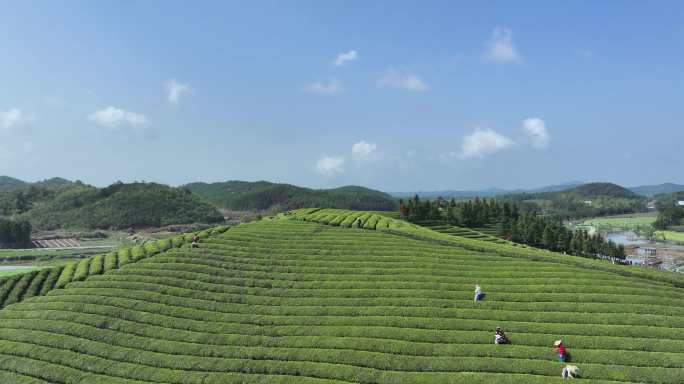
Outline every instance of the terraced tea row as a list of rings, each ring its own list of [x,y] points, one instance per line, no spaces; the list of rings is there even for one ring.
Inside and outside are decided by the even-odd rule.
[[[495,227],[487,227],[480,230],[474,230],[469,228],[450,225],[434,222],[423,222],[425,223],[420,223],[420,225],[437,232],[449,235],[472,239],[487,241],[495,243],[506,243],[506,241],[498,237],[498,233]]]
[[[507,242],[490,242],[458,236],[457,237],[437,232],[424,227],[390,218],[386,218],[386,225],[376,225],[374,229],[426,241],[469,249],[483,253],[491,253],[513,257],[526,258],[530,260],[555,262],[577,267],[593,269],[661,282],[665,282],[684,289],[684,275],[673,272],[655,271],[651,269],[617,265],[601,260],[588,259],[581,257],[556,253]],[[291,212],[288,216],[297,220],[310,221],[332,225],[336,225],[336,220],[342,220],[340,226],[347,222],[355,223],[359,215],[369,215],[367,213],[344,210],[328,209],[303,209]],[[360,216],[366,218],[369,216]]]
[[[553,360],[552,340],[563,338],[586,379],[599,383],[620,382],[679,383],[684,371],[684,292],[667,284],[596,270],[477,251],[408,237],[386,231],[341,228],[285,218],[251,223],[203,240],[199,249],[173,248],[68,284],[63,288],[7,307],[0,312],[0,374],[18,382],[83,383],[233,383],[256,382],[293,383],[494,383],[549,383],[559,381],[560,365]],[[493,345],[493,330],[497,325],[505,328],[514,344]],[[486,294],[484,302],[472,302],[473,284],[482,284]]]
[[[180,236],[148,243],[143,246],[136,246],[129,248],[125,248],[105,254],[98,255],[62,266],[44,269],[39,271],[33,271],[0,279],[0,308],[34,296],[41,296],[56,288],[63,288],[72,281],[82,281],[90,276],[97,275],[113,270],[174,247],[179,247],[188,242],[193,235],[180,235]],[[208,231],[200,232],[200,237],[205,239],[213,234],[217,235],[226,231],[228,227],[221,226]]]

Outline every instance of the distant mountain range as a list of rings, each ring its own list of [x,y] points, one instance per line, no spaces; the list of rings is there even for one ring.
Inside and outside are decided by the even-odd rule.
[[[430,198],[435,198],[440,196],[444,198],[465,198],[478,196],[479,197],[491,197],[505,195],[524,193],[531,193],[554,192],[562,191],[579,186],[585,183],[577,180],[555,185],[551,185],[533,189],[508,189],[492,188],[480,190],[454,190],[432,191],[395,192],[389,192],[390,195],[399,198],[411,197],[417,194],[419,197]]]
[[[440,196],[448,199],[452,198],[485,197],[491,197],[516,194],[527,193],[560,192],[586,184],[580,181],[572,181],[564,183],[533,189],[508,189],[492,188],[480,190],[453,190],[431,191],[395,192],[389,192],[393,197],[400,198],[412,197],[416,194],[424,198],[435,198]],[[657,195],[684,191],[684,185],[672,183],[664,183],[655,185],[645,185],[632,187],[625,188],[641,196],[651,197]]]
[[[673,193],[677,192],[684,191],[684,185],[682,185],[671,183],[662,183],[664,184],[652,185],[646,185],[635,187],[627,188],[636,193],[643,196],[651,197],[656,195]]]
[[[212,205],[185,189],[154,183],[115,183],[103,189],[59,178],[54,178],[34,183],[30,183],[7,177],[0,177],[0,217],[10,217],[29,221],[34,229],[45,230],[66,229],[126,229],[132,227],[157,227],[176,224],[213,223],[224,221],[223,215]]]
[[[383,192],[357,186],[347,186],[331,189],[310,189],[287,184],[274,183],[263,181],[254,182],[238,181],[228,181],[208,184],[200,182],[182,186],[219,208],[230,210],[266,210],[270,209],[287,210],[308,207],[337,208],[364,210],[398,210],[398,200]]]
[[[50,189],[58,189],[64,187],[69,186],[74,184],[74,182],[60,177],[55,177],[36,182],[27,182],[22,180],[7,176],[0,175],[0,189],[16,188],[27,187],[33,185],[42,187]]]

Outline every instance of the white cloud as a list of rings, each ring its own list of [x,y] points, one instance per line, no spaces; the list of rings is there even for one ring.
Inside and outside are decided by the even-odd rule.
[[[548,148],[550,141],[550,136],[545,124],[543,120],[539,118],[534,117],[524,119],[522,123],[522,127],[532,143],[533,147],[541,149]]]
[[[515,47],[512,40],[512,32],[510,29],[498,27],[494,29],[491,39],[487,44],[487,50],[484,57],[487,61],[498,63],[509,64],[509,63],[516,64],[522,63],[522,57]]]
[[[357,51],[355,50],[351,50],[348,52],[339,54],[336,58],[333,63],[333,66],[338,67],[345,65],[348,62],[350,62],[358,59],[359,56]]]
[[[9,129],[24,123],[33,122],[34,118],[26,115],[23,111],[17,108],[12,108],[8,110],[0,110],[0,130],[9,130]]]
[[[327,83],[323,82],[313,82],[308,84],[303,87],[304,91],[311,93],[323,94],[332,95],[340,93],[343,89],[341,82],[335,79],[333,79]]]
[[[450,156],[457,156],[463,159],[478,158],[482,158],[488,155],[491,155],[515,145],[513,141],[507,137],[487,128],[483,129],[477,127],[473,133],[464,137],[460,153],[452,152]]]
[[[344,167],[345,159],[342,157],[324,157],[319,159],[316,165],[316,171],[325,176],[333,176],[344,172]]]
[[[4,147],[0,146],[0,159],[7,159],[12,157],[12,153]]]
[[[374,143],[369,143],[364,140],[360,140],[362,141],[356,143],[352,145],[352,156],[355,160],[359,162],[368,160],[372,160],[373,155],[377,149],[377,145]]]
[[[188,94],[192,93],[192,90],[188,84],[183,84],[178,82],[174,79],[168,80],[165,85],[165,88],[167,92],[167,96],[169,104],[178,104],[183,94]]]
[[[378,87],[393,87],[406,89],[411,91],[422,92],[430,91],[430,87],[418,76],[410,72],[397,70],[393,68],[390,68],[380,77],[377,83]]]
[[[133,128],[142,127],[148,124],[148,120],[144,115],[128,111],[111,106],[95,112],[88,116],[88,119],[111,129],[114,129],[122,125],[127,125]]]

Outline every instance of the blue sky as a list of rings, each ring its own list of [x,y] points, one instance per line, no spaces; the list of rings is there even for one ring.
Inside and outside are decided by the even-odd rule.
[[[147,180],[173,184],[234,179],[278,181],[313,187],[358,184],[390,191],[533,187],[573,180],[604,180],[630,185],[670,181],[684,183],[682,149],[684,137],[684,3],[678,1],[468,2],[443,1],[421,2],[307,1],[235,2],[125,1],[3,1],[0,27],[0,173],[32,181],[57,175],[103,186],[115,181]]]

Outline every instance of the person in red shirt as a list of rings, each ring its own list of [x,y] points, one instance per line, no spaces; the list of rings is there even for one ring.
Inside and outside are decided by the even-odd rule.
[[[195,234],[192,238],[191,241],[192,239],[191,247],[194,248],[198,248],[199,246],[200,237],[199,236]]]
[[[556,340],[554,344],[559,360],[562,364],[566,362],[566,349],[562,341],[563,340]]]

